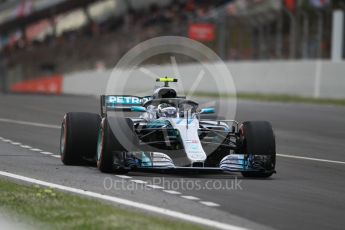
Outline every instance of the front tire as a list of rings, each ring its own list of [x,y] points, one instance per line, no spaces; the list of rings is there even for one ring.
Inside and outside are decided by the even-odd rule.
[[[137,140],[134,130],[133,123],[130,118],[116,117],[107,117],[103,119],[100,131],[99,130],[97,153],[97,166],[100,171],[106,173],[110,173],[125,174],[129,171],[124,164],[124,156],[126,152],[131,151],[135,151],[134,147],[135,148]],[[119,140],[123,136],[125,140],[129,140],[133,146],[133,148],[129,150],[128,146],[122,144],[120,140]]]
[[[100,125],[101,118],[98,114],[79,112],[73,112],[65,114],[61,127],[60,146],[60,153],[62,162],[66,165],[79,165],[83,164],[85,159],[92,159],[96,155],[97,145],[97,133],[99,129]]]
[[[260,166],[263,167],[264,171],[254,171],[242,172],[243,177],[269,178],[273,174],[275,170],[276,158],[276,149],[274,132],[270,123],[266,121],[251,121],[249,122],[244,122],[240,129],[240,136],[242,144],[244,154],[249,155],[256,157],[265,159],[264,161],[260,162]]]

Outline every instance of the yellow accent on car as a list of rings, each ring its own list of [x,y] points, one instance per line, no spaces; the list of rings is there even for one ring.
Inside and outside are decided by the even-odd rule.
[[[160,82],[177,82],[177,79],[173,78],[165,77],[163,78],[159,78],[155,81]]]

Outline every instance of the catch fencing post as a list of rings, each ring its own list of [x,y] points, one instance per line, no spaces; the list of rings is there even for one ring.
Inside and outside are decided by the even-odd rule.
[[[331,60],[334,61],[340,61],[343,59],[344,45],[344,12],[341,10],[335,10],[333,13],[332,33],[332,41],[331,56]]]

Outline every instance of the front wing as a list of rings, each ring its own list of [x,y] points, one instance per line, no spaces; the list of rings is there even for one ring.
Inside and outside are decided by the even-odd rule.
[[[205,167],[202,165],[184,167],[180,166],[175,166],[171,158],[165,154],[156,152],[149,153],[141,152],[133,153],[125,157],[125,166],[134,171],[159,172],[170,173],[203,173],[246,172],[261,172],[268,173],[275,172],[275,170],[267,170],[267,163],[274,159],[267,159],[272,156],[264,155],[254,155],[232,154],[226,156],[222,159],[217,167]]]

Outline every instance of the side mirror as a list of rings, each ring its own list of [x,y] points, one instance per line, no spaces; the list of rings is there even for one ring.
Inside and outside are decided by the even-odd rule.
[[[215,113],[215,109],[213,108],[203,108],[202,110],[201,108],[200,114],[210,114]]]
[[[131,109],[131,111],[136,112],[146,112],[146,108],[141,106],[132,106]]]

